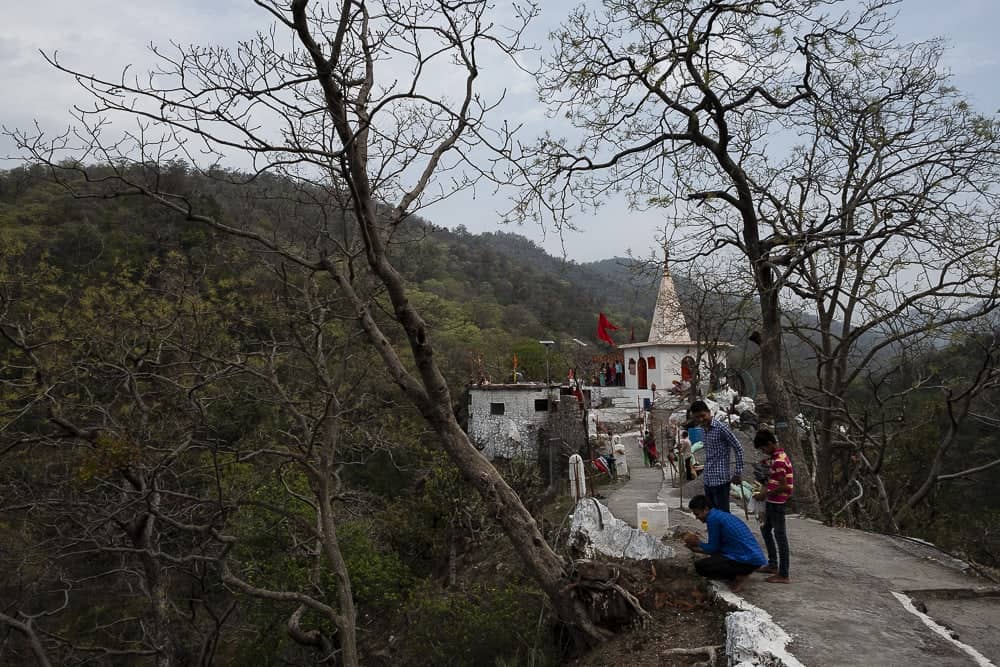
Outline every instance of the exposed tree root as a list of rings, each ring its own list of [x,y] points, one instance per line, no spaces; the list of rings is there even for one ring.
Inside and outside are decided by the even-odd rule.
[[[704,662],[696,664],[706,667],[710,667],[716,664],[717,652],[723,648],[722,644],[715,646],[706,646],[690,648],[675,648],[662,651],[663,655],[678,655],[695,656],[704,654],[706,658]]]

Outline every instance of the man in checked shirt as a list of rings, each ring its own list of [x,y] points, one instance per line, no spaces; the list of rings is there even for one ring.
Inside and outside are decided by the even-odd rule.
[[[711,508],[729,512],[730,483],[740,485],[744,462],[742,445],[726,424],[714,417],[704,401],[699,400],[692,403],[690,410],[692,418],[704,431],[705,466],[703,472],[705,495]],[[730,449],[735,461],[735,471],[730,475]]]

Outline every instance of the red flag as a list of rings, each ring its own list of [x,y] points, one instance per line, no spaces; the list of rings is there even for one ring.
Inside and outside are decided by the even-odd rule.
[[[615,343],[608,333],[607,329],[614,330],[619,329],[609,321],[603,312],[599,314],[597,333],[598,339],[605,342],[614,347]]]

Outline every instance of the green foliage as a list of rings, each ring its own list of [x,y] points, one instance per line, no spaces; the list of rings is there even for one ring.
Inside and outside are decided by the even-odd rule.
[[[341,523],[338,527],[338,540],[350,574],[351,585],[355,600],[367,611],[397,611],[413,583],[413,576],[396,552],[378,548],[371,538],[372,527],[359,521]]]
[[[443,572],[501,537],[477,494],[433,444],[419,415],[400,399],[328,278],[285,273],[240,242],[227,240],[139,198],[76,201],[31,169],[0,173],[0,276],[6,331],[22,330],[33,352],[9,344],[2,349],[2,423],[6,437],[49,438],[58,446],[12,449],[0,484],[83,506],[122,513],[122,521],[132,521],[148,505],[123,496],[123,475],[156,474],[164,505],[181,522],[206,523],[237,539],[229,548],[233,573],[264,589],[306,592],[336,607],[337,582],[325,557],[316,559],[312,485],[290,455],[304,452],[314,439],[267,386],[270,374],[293,394],[295,409],[307,412],[325,404],[313,368],[290,350],[288,342],[312,336],[316,321],[295,313],[333,313],[320,326],[332,352],[328,362],[351,379],[336,454],[344,487],[337,503],[338,537],[359,609],[380,628],[401,624],[400,613],[421,618],[415,648],[426,637],[444,664],[534,660],[540,596],[509,586],[494,587],[492,569],[467,592],[435,592]],[[585,267],[549,257],[531,242],[512,234],[454,234],[414,219],[394,251],[413,287],[411,297],[425,315],[434,352],[457,398],[477,354],[491,367],[508,369],[515,350],[528,377],[543,378],[545,353],[537,339],[591,338],[598,310],[623,324],[617,308],[640,321],[648,307],[636,301],[621,267]],[[238,598],[238,612],[220,640],[220,655],[231,663],[277,664],[309,662],[311,653],[288,638],[284,625],[295,606],[232,595],[207,568],[195,578],[181,566],[164,581],[173,608]],[[88,606],[73,599],[75,623],[61,628],[76,639],[86,635],[86,625],[115,627],[117,614],[141,619],[149,603],[134,586],[117,586],[108,578],[105,604]],[[233,192],[179,167],[163,173],[204,212],[229,217],[244,204]],[[67,523],[33,523],[12,557],[22,558],[63,530],[98,521],[88,540],[120,540],[115,527],[76,512]],[[157,521],[157,542],[165,554],[212,554],[210,538]],[[98,434],[71,441],[49,418],[52,404],[66,419]],[[284,232],[300,223],[273,204],[255,215]],[[329,622],[308,611],[302,626],[334,636]],[[73,574],[86,578],[106,565],[94,560],[72,563]],[[514,484],[538,482],[527,470],[507,471]],[[58,590],[58,580],[42,572],[38,590]],[[450,649],[432,636],[448,625]],[[207,588],[196,596],[187,587],[191,578]],[[0,516],[4,525],[20,525],[21,516]],[[14,578],[4,578],[0,593],[18,585]],[[210,621],[199,609],[192,625]],[[401,335],[386,317],[388,335]],[[38,562],[48,564],[49,554],[37,552]],[[553,351],[553,378],[561,374]]]
[[[522,372],[527,380],[541,381],[546,379],[546,348],[536,340],[522,339],[512,345],[512,353],[517,355],[518,363],[518,370]],[[551,376],[557,378],[562,377],[558,361],[550,350],[549,354],[549,371]]]
[[[452,542],[482,530],[486,519],[482,502],[479,496],[462,478],[455,467],[440,451],[424,450],[426,465],[413,493],[396,501],[381,517],[393,547],[418,576],[441,574],[440,568],[447,563]]]
[[[478,666],[498,664],[523,664],[532,659],[537,664],[543,663],[535,650],[539,611],[542,604],[541,596],[527,596],[524,591],[508,586],[476,585],[465,591],[440,591],[425,583],[413,589],[407,607],[408,616],[413,620],[408,632],[406,664],[430,664],[444,666]]]
[[[97,437],[92,448],[87,451],[82,460],[79,472],[79,479],[84,482],[88,481],[107,472],[124,468],[134,463],[139,455],[137,445],[125,438],[105,433]]]

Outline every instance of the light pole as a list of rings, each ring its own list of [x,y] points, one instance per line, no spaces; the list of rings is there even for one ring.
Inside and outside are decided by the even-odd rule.
[[[551,384],[550,378],[549,359],[549,352],[551,348],[556,342],[552,340],[539,340],[538,342],[545,347],[546,373],[546,383],[547,385]]]
[[[582,347],[583,348],[587,347],[587,343],[576,338],[572,338],[571,341],[576,345],[573,349],[572,361],[574,366],[574,381],[579,380],[576,376],[584,358]]]

